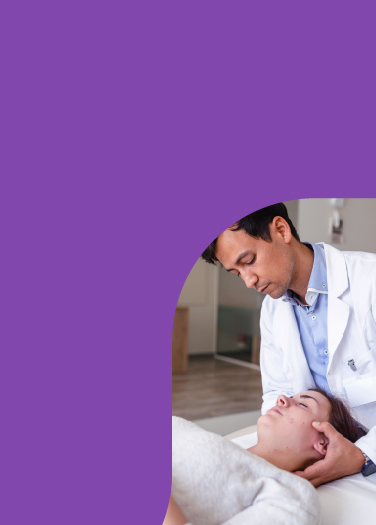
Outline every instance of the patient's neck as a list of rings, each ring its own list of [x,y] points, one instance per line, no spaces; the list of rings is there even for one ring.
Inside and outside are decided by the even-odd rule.
[[[265,444],[258,442],[256,445],[247,449],[250,452],[266,460],[271,463],[275,466],[284,470],[291,472],[293,472],[297,470],[301,470],[302,466],[302,458],[297,455],[296,451],[295,451],[288,447],[280,448],[273,448]]]

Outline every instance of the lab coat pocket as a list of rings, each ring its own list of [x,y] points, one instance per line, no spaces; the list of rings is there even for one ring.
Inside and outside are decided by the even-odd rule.
[[[360,358],[355,361],[355,365],[357,369],[357,372],[361,374],[361,375],[365,374],[372,373],[376,376],[376,345],[368,351]],[[376,401],[376,395],[375,398]]]
[[[358,406],[370,404],[375,405],[376,403],[376,374],[372,372],[370,373],[360,375],[358,372],[354,372],[354,377],[349,378],[344,380],[343,385],[345,389],[350,407],[352,408]],[[373,407],[369,407],[371,413]]]
[[[355,361],[356,371],[352,373],[350,378],[344,380],[343,385],[345,389],[349,403],[351,408],[363,405],[371,413],[376,411],[376,346],[374,346],[360,358]]]

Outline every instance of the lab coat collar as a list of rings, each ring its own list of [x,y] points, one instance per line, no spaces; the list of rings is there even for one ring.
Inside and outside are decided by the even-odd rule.
[[[324,246],[325,253],[327,264],[328,288],[330,291],[330,295],[338,297],[345,292],[349,285],[347,271],[344,256],[342,252],[325,243],[317,243]]]

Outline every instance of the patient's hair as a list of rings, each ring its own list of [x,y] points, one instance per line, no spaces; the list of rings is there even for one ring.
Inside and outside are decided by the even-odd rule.
[[[329,415],[329,423],[340,433],[347,439],[353,443],[359,439],[364,433],[357,423],[352,417],[349,409],[345,403],[340,399],[329,394],[325,390],[318,388],[312,388],[308,390],[317,392],[324,396],[329,400],[331,407]]]
[[[269,225],[275,217],[279,216],[286,220],[286,221],[290,227],[292,235],[300,242],[300,238],[293,224],[288,215],[286,206],[282,203],[278,203],[258,210],[244,217],[235,223],[230,229],[234,231],[244,230],[249,235],[257,239],[261,239],[268,242],[272,241],[269,229]],[[218,260],[215,254],[215,250],[217,241],[217,237],[202,254],[201,256],[207,263],[215,264]]]

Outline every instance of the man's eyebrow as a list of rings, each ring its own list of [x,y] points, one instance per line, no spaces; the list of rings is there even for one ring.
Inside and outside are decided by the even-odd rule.
[[[310,399],[314,399],[317,404],[319,405],[319,402],[314,397],[306,395],[300,395],[300,399],[304,399],[308,398]]]
[[[250,250],[246,250],[240,254],[239,255],[236,261],[235,260],[235,265],[238,265],[243,258],[251,253]],[[234,268],[227,269],[225,268],[227,272],[235,271],[234,270]]]
[[[250,253],[250,250],[245,250],[247,251],[242,252],[238,257],[235,263],[236,265],[240,263],[240,262],[244,257]]]

